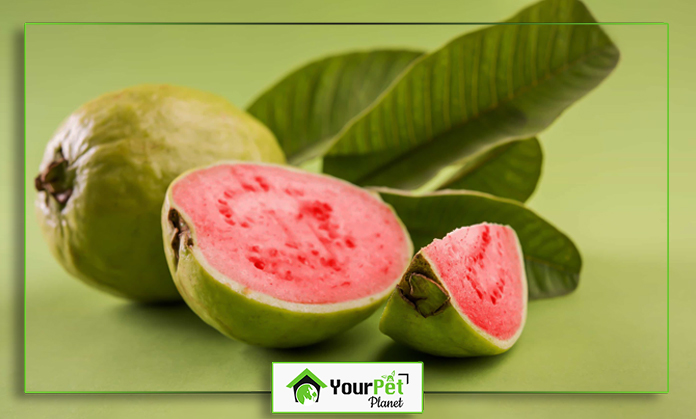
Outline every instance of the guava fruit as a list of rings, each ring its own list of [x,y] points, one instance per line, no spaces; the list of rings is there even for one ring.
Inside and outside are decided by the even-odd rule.
[[[527,284],[522,253],[515,230],[507,226],[484,223],[454,230],[442,239],[437,239],[417,253],[388,302],[380,321],[380,330],[397,341],[424,352],[439,356],[456,357],[494,355],[507,351],[519,338],[525,323],[527,306]]]
[[[391,207],[384,203],[378,195],[338,179],[277,165],[224,162],[184,173],[172,182],[167,192],[162,213],[162,221],[165,252],[174,282],[186,302],[202,319],[225,335],[251,344],[268,347],[294,347],[312,344],[342,332],[368,317],[387,299],[409,263],[413,249],[407,231]]]
[[[159,217],[167,186],[178,175],[186,170],[224,158],[284,163],[284,156],[272,133],[255,119],[219,96],[187,88],[164,85],[142,85],[107,94],[85,104],[65,120],[48,144],[34,184],[38,192],[35,204],[39,221],[52,253],[68,272],[87,283],[114,294],[141,302],[157,302],[181,299],[172,281],[162,249]]]

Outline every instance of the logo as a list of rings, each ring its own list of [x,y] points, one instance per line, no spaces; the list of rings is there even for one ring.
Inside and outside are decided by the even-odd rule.
[[[386,380],[387,382],[390,381],[394,381],[395,370],[391,372],[391,374],[386,375],[382,375],[382,378]]]
[[[304,369],[296,378],[287,385],[288,388],[292,388],[293,390],[295,401],[303,405],[318,402],[321,389],[327,387],[321,380],[308,369]]]
[[[385,375],[381,375],[382,380],[378,378],[368,382],[343,382],[339,379],[335,380],[331,378],[330,383],[334,395],[370,395],[368,401],[371,409],[388,408],[400,408],[404,406],[404,402],[401,396],[404,394],[404,385],[409,384],[409,373],[398,373],[399,378],[395,381],[396,369],[390,373]],[[405,377],[405,381],[401,380],[401,376]]]
[[[419,362],[397,363],[328,363],[272,363],[272,413],[339,413],[343,412],[360,413],[421,413],[423,409],[423,364]],[[314,405],[321,400],[320,406]]]

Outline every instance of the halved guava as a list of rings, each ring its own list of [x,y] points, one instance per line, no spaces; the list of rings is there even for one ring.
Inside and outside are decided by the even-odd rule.
[[[516,233],[508,226],[484,223],[454,230],[442,239],[437,239],[417,253],[389,301],[380,321],[380,330],[397,341],[424,352],[441,356],[460,357],[498,354],[506,351],[517,341],[525,324],[527,305],[527,284],[522,252]]]
[[[177,178],[169,187],[162,214],[165,250],[174,282],[187,303],[201,318],[227,336],[257,345],[271,347],[294,347],[314,343],[344,331],[366,318],[388,297],[409,263],[412,253],[412,244],[406,230],[392,209],[375,194],[335,178],[274,165],[228,162],[190,171]]]
[[[188,88],[165,85],[141,85],[103,95],[83,105],[65,120],[48,144],[34,184],[37,191],[36,212],[45,237],[54,256],[68,272],[87,283],[116,295],[143,302],[173,301],[181,299],[171,279],[161,245],[160,215],[165,193],[170,182],[184,171],[223,159],[284,163],[285,158],[272,133],[261,123],[220,96]]]

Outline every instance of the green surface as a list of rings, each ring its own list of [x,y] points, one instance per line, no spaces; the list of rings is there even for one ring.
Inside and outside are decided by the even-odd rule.
[[[541,137],[547,157],[542,181],[530,205],[575,238],[586,261],[579,290],[568,297],[530,303],[530,320],[517,348],[487,364],[451,365],[430,360],[433,371],[455,368],[460,379],[475,386],[494,378],[509,384],[528,387],[534,382],[591,383],[597,391],[602,386],[630,386],[647,382],[664,389],[664,347],[665,322],[649,313],[664,305],[664,174],[665,27],[623,26],[606,29],[622,50],[622,62],[606,83],[575,106]],[[495,21],[526,4],[518,1],[464,2],[439,1],[425,8],[419,3],[353,1],[322,8],[323,2],[308,1],[283,4],[202,1],[190,6],[129,1],[99,4],[75,1],[59,2],[31,1],[11,3],[3,7],[0,52],[5,59],[0,70],[0,131],[3,163],[0,167],[2,231],[3,235],[0,292],[1,417],[189,417],[193,415],[262,417],[271,415],[269,395],[143,395],[99,396],[22,394],[22,199],[24,176],[22,168],[21,22],[43,20],[473,20]],[[224,39],[208,44],[194,37],[161,34],[145,38],[136,33],[119,39],[124,44],[104,46],[104,38],[75,40],[67,46],[61,36],[47,36],[42,68],[35,69],[44,80],[29,87],[27,105],[37,113],[28,126],[29,140],[38,142],[27,163],[32,173],[44,144],[60,120],[83,102],[103,92],[146,81],[174,82],[219,92],[241,106],[288,68],[331,50],[375,46],[429,48],[441,44],[458,30],[453,27],[367,27],[327,37],[322,26],[309,28],[299,39],[288,36],[291,28],[261,33],[244,41],[267,42],[279,53],[272,56],[248,46],[248,56],[238,55],[245,46]],[[27,296],[40,291],[27,307],[28,364],[34,359],[44,364],[35,365],[46,385],[93,381],[131,387],[141,377],[212,385],[234,381],[234,372],[225,364],[242,345],[222,339],[185,309],[150,309],[129,305],[89,289],[62,273],[40,240],[33,218],[27,219]],[[693,185],[696,145],[691,141],[694,92],[692,43],[696,33],[688,21],[696,12],[693,2],[587,1],[595,16],[604,21],[642,20],[671,22],[671,163],[670,308],[671,340],[670,395],[426,395],[425,415],[436,417],[459,414],[481,417],[685,417],[691,412],[696,371],[692,359],[696,263],[693,259],[695,230]],[[516,359],[526,353],[538,361],[560,359],[558,364],[515,374]],[[188,353],[169,357],[162,351],[195,345],[206,354],[195,371],[181,367],[194,361]],[[374,327],[366,322],[329,345],[340,346]],[[351,343],[355,357],[372,350],[357,340]],[[70,338],[80,351],[65,356]],[[245,354],[264,357],[264,352],[248,347]],[[159,51],[148,47],[157,42],[167,42]],[[173,50],[186,47],[189,53],[177,56]],[[434,381],[433,372],[426,370],[426,383]],[[224,27],[206,28],[213,36]],[[31,339],[39,344],[32,356]],[[80,49],[85,42],[93,46],[87,51]],[[130,60],[116,57],[128,52]],[[32,386],[30,366],[27,385]],[[111,373],[98,368],[107,364]]]

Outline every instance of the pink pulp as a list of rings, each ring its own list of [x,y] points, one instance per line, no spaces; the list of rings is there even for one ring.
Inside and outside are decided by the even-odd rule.
[[[209,265],[223,275],[241,284],[245,291],[252,290],[287,302],[309,304],[339,303],[371,296],[392,287],[409,263],[411,246],[409,238],[392,210],[377,197],[363,189],[333,178],[270,165],[242,164],[221,164],[192,172],[177,181],[172,190],[172,205],[192,222],[197,246]]]
[[[474,324],[487,333],[503,341],[513,337],[523,323],[526,304],[526,280],[523,274],[524,266],[516,234],[513,229],[507,226],[484,223],[455,230],[442,239],[435,241],[423,249],[423,253],[433,264],[454,301],[460,309]]]

